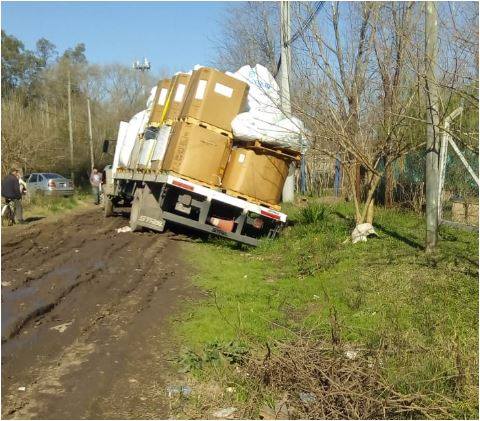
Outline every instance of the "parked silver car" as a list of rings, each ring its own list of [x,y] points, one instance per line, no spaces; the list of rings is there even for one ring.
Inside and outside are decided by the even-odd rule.
[[[42,194],[46,195],[69,196],[74,194],[74,186],[72,181],[56,173],[32,173],[27,180],[27,190],[30,195]]]

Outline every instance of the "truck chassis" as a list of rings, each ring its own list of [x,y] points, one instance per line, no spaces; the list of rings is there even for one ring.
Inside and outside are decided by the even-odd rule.
[[[174,174],[163,172],[155,174],[129,170],[117,170],[113,174],[110,168],[106,172],[106,183],[104,191],[105,216],[112,216],[117,206],[130,207],[130,226],[133,232],[146,228],[163,232],[167,223],[182,225],[196,230],[226,238],[249,245],[256,246],[261,237],[273,238],[278,235],[286,223],[286,215],[278,211],[231,196],[217,190],[198,184]],[[222,230],[222,221],[225,223]]]

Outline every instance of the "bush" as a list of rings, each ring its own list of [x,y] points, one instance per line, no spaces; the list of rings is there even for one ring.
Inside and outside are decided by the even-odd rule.
[[[328,213],[327,209],[323,204],[313,203],[304,208],[300,210],[298,218],[298,222],[304,224],[319,224],[323,222],[327,219],[327,213]]]

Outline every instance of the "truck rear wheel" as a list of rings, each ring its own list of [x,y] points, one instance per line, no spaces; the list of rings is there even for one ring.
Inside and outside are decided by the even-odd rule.
[[[138,224],[138,219],[140,215],[140,211],[143,197],[143,189],[137,188],[134,195],[131,206],[130,218],[130,222],[129,224],[132,232],[139,232],[144,228]]]
[[[105,217],[109,217],[113,216],[114,212],[113,210],[114,208],[112,199],[107,195],[104,195],[104,215]]]

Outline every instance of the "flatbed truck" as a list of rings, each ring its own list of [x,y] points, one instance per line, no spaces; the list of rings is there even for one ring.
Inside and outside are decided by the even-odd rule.
[[[105,183],[103,188],[105,217],[113,216],[116,208],[130,208],[130,227],[133,232],[148,229],[163,232],[167,224],[176,224],[206,233],[226,238],[255,247],[261,238],[275,238],[286,224],[287,216],[275,209],[222,192],[220,188],[210,187],[206,185],[170,172],[149,172],[118,168],[114,169],[110,166],[104,170]]]

